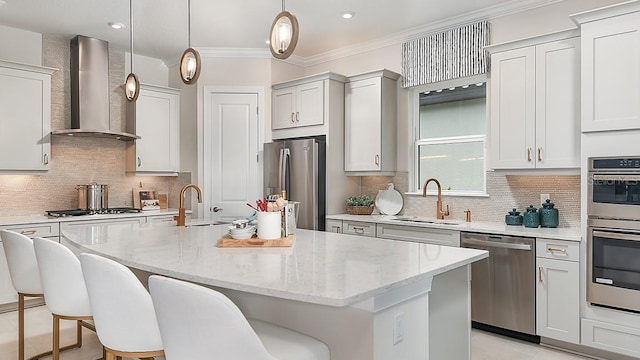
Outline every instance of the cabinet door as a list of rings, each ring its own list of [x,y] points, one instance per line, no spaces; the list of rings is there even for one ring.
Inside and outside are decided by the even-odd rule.
[[[494,169],[523,169],[535,167],[534,155],[535,139],[535,47],[518,49],[492,54],[491,59],[492,64],[490,92],[491,96],[490,104],[491,134],[491,164]]]
[[[381,115],[382,107],[381,88],[382,82],[380,77],[351,82],[345,85],[345,171],[380,171],[381,140]]]
[[[376,237],[376,224],[367,222],[347,221],[343,221],[343,226],[342,233],[347,234],[357,235],[364,236]]]
[[[296,98],[297,102],[295,117],[297,126],[301,126],[322,125],[324,122],[324,81],[317,81],[297,86]]]
[[[614,17],[581,25],[582,54],[582,131],[586,132],[640,128],[640,88],[638,84],[640,79],[640,25],[640,12]]]
[[[135,141],[136,151],[136,172],[151,172],[158,173],[179,171],[179,93],[171,89],[143,87],[142,85],[139,97],[136,103],[136,134],[142,138]]]
[[[579,262],[541,258],[537,258],[537,283],[536,300],[537,310],[536,314],[538,335],[576,344],[580,343],[580,322],[579,281]]]
[[[342,226],[343,222],[340,220],[327,219],[329,220],[326,220],[326,232],[342,233]]]
[[[51,89],[50,80],[50,74],[42,73],[19,69],[0,67],[0,155],[0,170],[48,170],[50,153],[50,116],[51,102],[50,93]]]
[[[296,126],[295,117],[295,112],[294,108],[296,100],[295,95],[295,87],[289,87],[287,88],[278,89],[273,91],[273,108],[272,129],[282,129]]]
[[[548,43],[536,46],[536,144],[535,155],[537,168],[575,168],[580,167],[580,38],[572,38],[565,40]]]

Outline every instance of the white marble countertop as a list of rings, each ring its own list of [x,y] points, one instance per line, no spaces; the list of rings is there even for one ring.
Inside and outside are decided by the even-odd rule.
[[[29,224],[48,223],[76,221],[89,221],[115,219],[137,217],[173,215],[178,215],[178,209],[161,209],[163,210],[146,211],[117,214],[102,214],[60,217],[51,217],[46,215],[44,210],[41,214],[14,216],[8,216],[0,217],[0,226],[10,225]],[[187,213],[191,213],[190,209]]]
[[[217,240],[227,232],[228,225],[179,227],[165,223],[86,225],[62,231],[62,242],[83,252],[96,253],[141,270],[213,286],[310,303],[332,306],[348,306],[387,292],[437,275],[487,257],[486,251],[372,238],[297,229],[293,247],[277,248],[217,248]]]
[[[416,227],[439,228],[462,231],[499,234],[515,236],[536,237],[572,241],[581,241],[580,228],[529,228],[522,226],[507,225],[503,223],[491,222],[483,222],[473,221],[468,223],[463,221],[444,219],[445,224],[437,223],[427,223],[400,221],[397,218],[407,218],[407,216],[375,215],[359,215],[340,214],[336,215],[327,215],[326,219],[366,222],[371,223],[379,223],[411,226]]]

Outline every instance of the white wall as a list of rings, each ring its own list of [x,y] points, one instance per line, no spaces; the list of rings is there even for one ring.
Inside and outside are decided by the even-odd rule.
[[[9,61],[34,65],[42,66],[42,36],[41,34],[0,25],[0,59]]]
[[[169,69],[165,63],[162,60],[140,55],[134,53],[133,60],[133,69],[138,78],[141,83],[167,87],[169,84]],[[131,70],[130,53],[125,51],[125,74],[129,74]]]

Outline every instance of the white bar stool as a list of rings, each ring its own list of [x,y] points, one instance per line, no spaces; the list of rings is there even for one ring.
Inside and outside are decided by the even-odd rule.
[[[258,320],[247,320],[238,307],[224,295],[214,290],[198,285],[161,276],[154,275],[149,278],[149,286],[161,333],[167,360],[196,359],[214,358],[219,359],[250,360],[266,359],[271,360],[330,360],[330,351],[326,344],[314,338],[286,328]]]
[[[77,321],[76,334],[78,347],[82,347],[82,326],[95,332],[95,327],[84,320],[92,320],[92,313],[80,263],[78,259],[71,250],[59,243],[51,240],[37,237],[33,239],[33,244],[37,261],[46,304],[53,316],[53,360],[60,360],[60,319]]]
[[[89,298],[95,326],[98,337],[105,349],[105,360],[114,360],[116,356],[149,359],[164,355],[163,347],[151,297],[137,277],[126,267],[114,261],[97,255],[82,253],[79,257]]]
[[[7,260],[9,272],[13,286],[18,294],[18,360],[25,360],[25,339],[24,335],[25,329],[24,323],[25,307],[25,297],[32,297],[36,298],[44,296],[42,286],[37,260],[35,254],[33,242],[30,238],[19,233],[8,230],[0,230],[0,235]],[[81,336],[79,336],[77,343],[61,348],[60,351],[76,348],[81,346]],[[54,351],[48,351],[29,358],[30,359],[38,359],[45,356],[51,355]],[[78,332],[81,330],[78,324]]]

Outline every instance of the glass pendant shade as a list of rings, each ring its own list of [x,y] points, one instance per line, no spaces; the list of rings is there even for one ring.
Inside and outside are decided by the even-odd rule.
[[[200,74],[201,64],[201,59],[198,51],[192,48],[187,48],[183,53],[180,64],[180,73],[182,81],[186,84],[190,84],[196,82]]]
[[[125,93],[127,100],[133,102],[137,100],[139,93],[140,88],[140,84],[138,78],[134,73],[130,73],[127,77],[125,83]]]
[[[283,11],[278,14],[274,20],[271,28],[270,43],[270,51],[275,58],[282,59],[288,58],[293,52],[297,44],[299,33],[299,28],[297,19],[294,15],[287,11]]]

